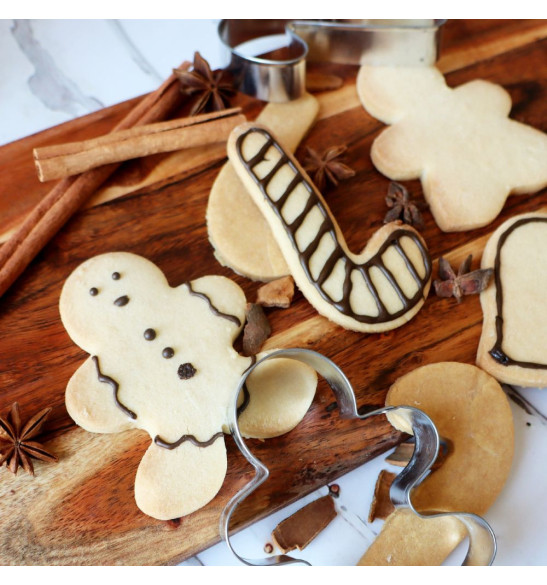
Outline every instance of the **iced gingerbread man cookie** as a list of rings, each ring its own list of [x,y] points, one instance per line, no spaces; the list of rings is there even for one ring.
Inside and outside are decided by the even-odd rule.
[[[377,169],[392,180],[402,181],[420,178],[426,200],[439,227],[446,232],[470,230],[490,224],[500,212],[510,194],[534,193],[547,185],[547,137],[543,132],[508,118],[511,107],[511,97],[501,86],[484,80],[474,80],[453,89],[447,86],[443,74],[435,67],[385,67],[363,66],[358,74],[357,87],[362,104],[371,115],[391,126],[381,132],[372,145],[371,158]]]
[[[113,433],[132,428],[145,429],[153,439],[138,468],[135,483],[136,503],[145,514],[164,520],[184,516],[202,507],[214,497],[223,483],[227,467],[227,457],[223,434],[229,431],[226,427],[227,413],[240,377],[256,358],[239,356],[232,345],[244,325],[246,301],[243,291],[232,280],[219,276],[206,276],[172,288],[158,267],[144,258],[124,251],[95,256],[78,267],[65,282],[60,299],[61,319],[72,340],[91,355],[70,378],[66,391],[67,410],[76,423],[90,432]],[[264,363],[249,377],[240,406],[240,428],[248,437],[267,438],[288,432],[303,418],[313,400],[317,379],[312,369],[291,359]]]
[[[547,387],[547,218],[547,213],[532,213],[513,217],[502,224],[491,236],[485,248],[481,261],[483,267],[494,268],[494,279],[480,297],[483,314],[483,326],[477,354],[477,364],[501,382],[529,387]]]

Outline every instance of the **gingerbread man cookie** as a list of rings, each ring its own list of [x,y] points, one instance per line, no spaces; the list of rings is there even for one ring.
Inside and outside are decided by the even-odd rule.
[[[484,80],[474,80],[453,89],[447,86],[443,74],[434,67],[385,67],[363,66],[358,74],[357,87],[362,104],[371,115],[391,126],[381,132],[372,145],[371,158],[377,169],[386,176],[397,181],[421,179],[425,197],[438,226],[445,232],[470,230],[489,224],[499,214],[509,194],[534,193],[547,185],[547,137],[543,132],[508,118],[511,107],[510,95],[500,86]]]
[[[227,467],[227,458],[223,435],[227,431],[227,411],[241,375],[257,359],[239,355],[232,345],[244,325],[246,301],[243,291],[232,280],[219,276],[207,276],[172,288],[158,267],[144,258],[123,251],[95,256],[81,265],[65,281],[60,300],[61,319],[72,340],[91,355],[70,378],[66,392],[66,409],[78,425],[91,432],[113,433],[132,428],[146,429],[153,440],[138,468],[135,484],[135,496],[138,507],[149,516],[164,520],[184,516],[203,506],[215,496],[223,483]],[[257,369],[249,379],[240,409],[242,430],[249,436],[260,438],[276,436],[292,429],[306,413],[314,396],[317,379],[310,367],[288,360],[278,365],[277,361]]]

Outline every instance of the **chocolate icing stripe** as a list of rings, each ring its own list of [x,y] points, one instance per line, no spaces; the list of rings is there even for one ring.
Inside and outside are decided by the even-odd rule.
[[[253,179],[278,219],[298,256],[300,265],[310,283],[324,300],[334,307],[341,313],[362,323],[379,323],[396,319],[407,312],[423,299],[423,290],[431,275],[431,261],[428,253],[417,233],[403,227],[396,230],[389,235],[376,254],[365,263],[359,264],[352,261],[340,244],[334,221],[312,184],[307,179],[297,165],[265,129],[259,128],[251,128],[237,138],[236,151],[242,164]],[[405,265],[418,286],[416,293],[410,298],[405,295],[395,277],[383,262],[382,255],[389,246],[395,246],[404,261]],[[358,270],[365,284],[372,295],[378,308],[378,314],[373,316],[358,314],[351,309],[350,299],[353,286],[351,275],[354,269]],[[383,274],[395,291],[402,303],[402,309],[389,314],[368,272],[372,266],[376,266]],[[288,202],[295,186],[302,183],[310,195],[299,215],[289,225],[284,219],[281,212],[282,207]],[[319,209],[324,219],[304,251],[299,250],[296,241],[296,233],[313,209]],[[343,298],[336,303],[322,288],[340,257],[346,262],[343,286]],[[310,259],[320,244],[321,238],[329,232],[336,247],[321,269],[317,280],[312,277],[310,266]],[[285,190],[276,201],[271,198],[267,190],[268,185],[280,170],[287,166],[292,170],[293,175],[289,180]],[[402,237],[410,237],[420,251],[425,272],[424,278],[420,278],[416,268],[399,243]],[[273,146],[280,155],[279,159],[265,177],[261,179],[253,172],[254,167],[264,160],[266,153]],[[247,161],[243,156],[243,142],[252,133],[260,133],[265,139],[265,144]]]
[[[547,369],[547,364],[543,364],[516,360],[507,355],[503,349],[503,298],[501,253],[503,246],[510,235],[520,227],[532,222],[536,222],[547,223],[547,218],[543,217],[527,217],[516,221],[498,238],[494,268],[494,275],[496,290],[496,304],[497,314],[495,318],[496,336],[496,341],[489,353],[493,359],[502,365],[507,366],[517,366],[532,369]]]
[[[257,154],[253,158],[248,161],[250,168],[252,168],[262,161],[270,147],[273,145],[273,139],[270,138],[259,150]]]
[[[97,356],[92,356],[92,360],[95,365],[99,382],[108,384],[112,387],[114,400],[117,407],[121,409],[126,415],[133,419],[137,419],[137,415],[132,411],[122,404],[118,397],[119,385],[117,381],[110,377],[102,373],[100,369],[99,360]]]
[[[191,435],[184,435],[176,441],[172,443],[168,442],[164,440],[158,435],[154,438],[154,443],[160,447],[170,450],[172,450],[178,447],[185,442],[189,442],[198,447],[203,448],[207,447],[213,444],[219,437],[223,436],[224,432],[216,432],[211,438],[206,441],[199,441],[195,436]]]
[[[208,296],[203,293],[195,291],[193,289],[190,282],[184,283],[187,287],[191,295],[196,296],[206,301],[209,307],[214,315],[228,320],[236,324],[238,327],[241,326],[241,321],[237,316],[221,312],[213,305],[211,300]]]
[[[302,181],[299,176],[295,175],[295,176],[290,183],[286,190],[283,194],[275,203],[276,207],[282,212],[283,207],[287,200],[293,192]]]

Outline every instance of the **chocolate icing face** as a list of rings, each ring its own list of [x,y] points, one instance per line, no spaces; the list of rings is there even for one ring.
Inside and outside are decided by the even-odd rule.
[[[252,177],[266,200],[277,217],[298,256],[299,262],[309,282],[324,300],[332,306],[340,313],[361,323],[375,324],[394,320],[406,313],[424,298],[424,290],[431,276],[431,260],[427,251],[416,231],[402,227],[391,233],[374,256],[362,264],[352,260],[340,244],[335,225],[326,207],[316,192],[314,187],[296,166],[284,150],[265,129],[252,127],[236,139],[236,150],[242,164]],[[394,275],[385,264],[382,256],[390,248],[396,250],[417,286],[416,292],[410,298],[405,294]],[[350,301],[355,279],[361,279],[373,298],[377,311],[374,315],[354,312]],[[377,269],[391,285],[401,303],[401,308],[393,313],[388,310],[371,276],[371,269]],[[314,211],[321,215],[322,220],[311,241],[304,249],[300,249],[297,240],[297,232],[304,222]],[[296,218],[289,223],[284,219],[282,210],[298,187],[303,187],[307,193],[306,203]],[[312,257],[319,247],[325,235],[329,235],[332,242],[332,250],[318,274],[314,277],[310,264]],[[342,298],[334,301],[325,289],[325,284],[341,261],[344,273]],[[260,133],[267,139],[254,156],[247,160],[243,157],[243,142],[252,133]],[[286,181],[286,189],[274,199],[267,189],[275,175],[289,167],[293,178]],[[275,148],[280,156],[272,168],[262,179],[253,171],[255,167],[265,160],[268,152],[271,148]],[[401,244],[402,238],[410,238],[421,253],[422,267],[414,265]]]
[[[530,217],[523,218],[515,222],[499,237],[497,245],[494,269],[494,274],[496,290],[496,300],[497,314],[495,319],[496,329],[496,341],[489,353],[493,359],[502,365],[507,366],[516,365],[524,368],[539,369],[547,369],[547,364],[521,361],[512,358],[503,350],[504,328],[503,305],[504,307],[504,293],[502,281],[502,275],[504,268],[501,259],[502,250],[508,238],[519,228],[532,222],[536,222],[547,223],[547,218],[541,217]]]

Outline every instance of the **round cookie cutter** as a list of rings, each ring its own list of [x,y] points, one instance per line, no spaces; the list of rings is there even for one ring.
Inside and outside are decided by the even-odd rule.
[[[242,92],[265,101],[281,103],[302,97],[306,88],[306,62],[329,62],[357,65],[395,65],[400,66],[433,65],[439,55],[441,26],[447,21],[442,19],[408,20],[346,20],[222,19],[218,27],[218,34],[229,53],[230,62],[227,68],[234,76],[236,87]]]
[[[466,566],[483,566],[492,564],[496,554],[496,538],[490,525],[480,516],[465,512],[445,513],[419,513],[414,507],[411,500],[412,490],[426,477],[438,454],[440,439],[436,427],[430,418],[421,410],[407,406],[389,406],[363,413],[358,412],[354,391],[351,384],[341,369],[328,358],[314,351],[296,348],[278,350],[264,357],[251,366],[241,377],[228,415],[230,431],[238,448],[255,470],[255,476],[232,497],[221,513],[219,527],[221,536],[234,556],[245,565],[256,566],[272,566],[298,563],[310,565],[307,561],[284,554],[257,559],[251,559],[240,556],[233,547],[230,538],[230,521],[234,512],[240,503],[268,479],[269,469],[251,453],[241,435],[238,424],[237,400],[249,374],[263,362],[282,358],[295,360],[310,366],[327,381],[335,396],[342,418],[364,420],[370,417],[389,413],[405,420],[412,429],[415,441],[415,449],[410,461],[395,478],[390,489],[390,498],[396,508],[407,508],[422,519],[445,517],[455,518],[466,528],[468,536],[468,548],[466,556],[462,564]]]

